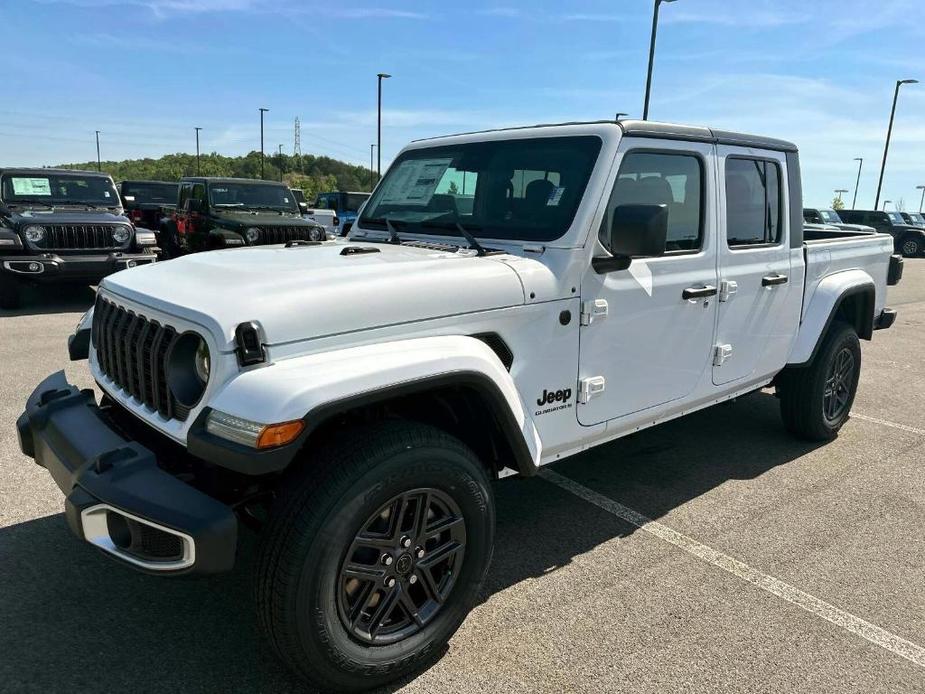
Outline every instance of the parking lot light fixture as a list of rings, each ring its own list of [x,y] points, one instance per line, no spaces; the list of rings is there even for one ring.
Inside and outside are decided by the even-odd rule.
[[[371,193],[373,189],[374,163],[374,150],[376,146],[374,142],[370,144],[370,148],[369,187]]]
[[[615,116],[615,122],[619,122],[622,116],[627,116],[630,114],[622,112],[617,112]]]
[[[921,185],[916,187],[917,190],[922,190],[922,194],[920,202],[919,214],[923,212],[923,206],[925,206],[925,185]]]
[[[283,180],[283,154],[282,150],[283,148],[283,144],[278,144],[278,157],[279,179],[281,183]]]
[[[836,189],[833,191],[837,194],[839,202],[842,200],[842,194],[845,193],[849,192],[848,189]]]
[[[264,143],[264,113],[270,110],[262,107],[258,109],[260,113],[260,142],[261,164],[261,180],[265,179],[265,166]]]
[[[201,175],[200,168],[200,147],[199,134],[202,128],[197,126],[193,128],[195,129],[196,146],[196,170],[197,176]]]
[[[858,170],[852,205],[852,209],[856,209],[857,196],[863,163],[864,159],[860,157],[853,159],[858,162]]]
[[[889,200],[885,200],[883,204],[883,211],[887,211],[886,210],[887,205],[892,204],[893,201]]]
[[[98,171],[101,172],[101,163],[100,148],[100,144],[99,137],[102,131],[97,130],[95,131],[96,141],[97,159],[98,167]]]
[[[377,73],[378,83],[377,119],[377,182],[381,177],[381,134],[382,112],[382,83],[383,79],[389,79],[393,75],[386,73]]]
[[[653,16],[649,55],[647,76],[643,115],[643,120],[648,120],[652,78],[659,12],[659,9],[662,2],[675,2],[675,0],[654,0]]]
[[[880,175],[875,203],[875,209],[879,209],[879,204],[885,170],[894,122],[896,109],[900,87],[906,84],[917,84],[919,80],[913,79],[907,79],[903,80],[897,80],[895,88],[894,95],[885,146]]]

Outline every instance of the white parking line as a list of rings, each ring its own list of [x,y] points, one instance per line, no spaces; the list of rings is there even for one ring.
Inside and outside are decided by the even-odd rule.
[[[925,435],[925,430],[898,423],[897,423],[852,412],[850,417],[869,422],[919,435]]]
[[[920,666],[925,668],[925,648],[913,643],[796,588],[779,579],[761,572],[740,561],[707,546],[547,468],[540,471],[540,475],[549,482],[706,562],[724,570],[760,588]]]

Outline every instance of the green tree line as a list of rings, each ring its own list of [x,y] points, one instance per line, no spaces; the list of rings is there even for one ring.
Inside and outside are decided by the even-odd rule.
[[[272,180],[283,180],[291,187],[304,189],[307,198],[311,200],[317,193],[335,190],[368,191],[373,180],[372,172],[366,167],[354,165],[324,156],[304,155],[298,158],[292,156],[267,153],[265,160],[265,179]],[[117,182],[123,180],[148,180],[175,181],[184,176],[197,175],[196,155],[177,153],[163,156],[156,159],[149,158],[117,161],[102,161],[102,170],[111,175]],[[206,176],[260,178],[261,160],[259,151],[253,151],[244,156],[230,157],[214,153],[200,155],[200,174]],[[96,170],[97,162],[64,163],[59,167],[86,170]]]

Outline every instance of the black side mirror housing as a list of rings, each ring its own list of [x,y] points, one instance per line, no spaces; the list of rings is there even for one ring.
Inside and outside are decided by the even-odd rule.
[[[606,239],[602,239],[612,256],[593,258],[592,265],[599,274],[628,269],[633,258],[646,257],[658,257],[664,255],[668,230],[668,209],[666,205],[621,205],[614,210],[612,222]]]

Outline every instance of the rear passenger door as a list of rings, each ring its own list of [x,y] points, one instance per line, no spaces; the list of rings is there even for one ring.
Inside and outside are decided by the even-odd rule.
[[[802,302],[802,277],[792,277],[792,272],[803,272],[799,256],[792,262],[793,253],[802,254],[802,248],[791,250],[786,157],[784,153],[770,151],[762,152],[733,146],[718,146],[718,155],[722,218],[719,237],[719,310],[713,366],[713,383],[720,386],[742,380],[744,385],[773,375],[786,363],[800,318]]]

